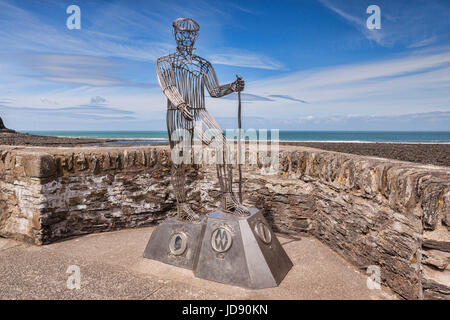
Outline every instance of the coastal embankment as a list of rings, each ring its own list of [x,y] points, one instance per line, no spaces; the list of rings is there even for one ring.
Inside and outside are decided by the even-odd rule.
[[[329,151],[299,146],[281,146],[279,156],[280,169],[270,176],[261,171],[259,165],[244,165],[245,203],[265,209],[265,215],[275,231],[297,239],[307,236],[314,236],[362,270],[379,267],[382,281],[399,295],[409,299],[448,299],[450,295],[450,271],[448,266],[450,253],[450,167],[429,165]],[[166,146],[148,146],[80,147],[36,147],[0,146],[0,236],[17,239],[40,245],[92,233],[153,225],[175,213],[175,201],[170,184],[170,151]],[[202,165],[189,171],[186,179],[187,191],[192,207],[199,212],[205,214],[217,208],[221,199],[213,165]]]
[[[441,166],[450,166],[450,143],[437,143],[429,142],[423,143],[373,142],[322,142],[280,141],[280,145],[285,146],[302,146],[332,151],[368,156],[378,157],[418,163],[425,164],[431,164]],[[4,133],[0,135],[0,145],[19,146],[50,146],[55,147],[59,146],[64,147],[89,145],[100,146],[117,146],[121,145],[125,146],[138,145],[145,146],[168,145],[168,142],[161,142],[157,140],[106,138],[108,139],[88,138],[81,138],[50,136],[45,136],[17,133]]]

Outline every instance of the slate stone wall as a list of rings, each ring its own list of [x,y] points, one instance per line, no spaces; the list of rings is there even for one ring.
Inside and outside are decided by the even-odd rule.
[[[280,170],[274,175],[264,175],[256,165],[244,167],[245,203],[265,209],[265,214],[275,231],[294,237],[301,235],[315,236],[364,271],[370,266],[380,267],[382,281],[400,295],[409,299],[450,299],[450,168],[431,166],[325,151],[303,147],[283,147],[280,153]],[[0,235],[38,244],[45,244],[83,234],[152,225],[175,213],[175,201],[170,184],[170,151],[164,147],[153,147],[13,148],[0,146]],[[199,166],[188,170],[186,186],[189,199],[194,209],[204,214],[218,207],[220,196],[213,166]]]

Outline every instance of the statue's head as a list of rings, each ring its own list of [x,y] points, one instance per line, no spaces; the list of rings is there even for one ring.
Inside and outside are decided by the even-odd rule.
[[[192,53],[194,44],[196,40],[200,28],[197,22],[192,19],[188,18],[178,18],[172,23],[174,30],[173,29],[175,39],[177,43],[177,49],[185,52]]]

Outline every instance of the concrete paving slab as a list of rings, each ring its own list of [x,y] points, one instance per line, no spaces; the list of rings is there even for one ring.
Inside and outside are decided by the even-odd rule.
[[[140,228],[124,230],[112,232],[100,233],[92,234],[60,242],[54,243],[44,247],[59,252],[70,252],[75,255],[79,255],[87,258],[125,267],[134,265],[143,260],[143,253],[151,234],[153,227],[148,227],[144,228]]]
[[[81,257],[68,255],[37,247],[14,248],[1,252],[0,257],[0,299],[143,299],[161,287],[162,283],[155,279],[145,278],[128,271],[106,264],[90,261]],[[67,289],[67,280],[70,275],[66,272],[71,264],[80,267],[81,281],[81,289]]]
[[[239,295],[234,295],[231,293],[227,293],[222,290],[213,291],[208,288],[203,288],[171,280],[166,280],[161,288],[157,290],[146,298],[146,300],[212,300],[210,299],[219,300],[232,300],[239,299]]]
[[[13,240],[4,238],[0,238],[0,251],[8,249],[14,247],[18,246],[22,246],[26,245],[26,244]]]
[[[293,267],[279,287],[259,290],[250,290],[195,278],[192,271],[164,264],[160,262],[146,259],[142,255],[154,227],[136,229],[89,235],[45,246],[37,246],[8,241],[0,241],[0,299],[193,299],[197,300],[206,299],[394,299],[398,298],[384,287],[380,290],[369,290],[366,285],[367,277],[326,246],[313,237],[304,237],[299,240],[286,239],[279,235],[282,245],[294,263]],[[70,265],[80,266],[81,278],[81,290],[68,290],[66,282],[69,276],[66,272]]]

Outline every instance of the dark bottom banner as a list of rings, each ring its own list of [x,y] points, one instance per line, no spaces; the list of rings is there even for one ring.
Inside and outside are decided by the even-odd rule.
[[[340,315],[352,318],[353,314],[359,319],[369,316],[381,316],[391,308],[397,308],[404,312],[418,312],[425,307],[424,304],[433,304],[433,308],[439,308],[448,309],[450,303],[442,301],[308,301],[239,300],[221,301],[210,300],[200,301],[173,300],[157,301],[80,301],[0,301],[0,308],[4,312],[8,309],[13,312],[20,310],[21,314],[29,311],[35,314],[40,311],[49,316],[58,314],[58,319],[64,318],[64,314],[73,318],[99,315],[103,319],[110,317],[118,318],[124,314],[130,316],[141,314],[145,318],[170,320],[175,319],[274,319],[286,315],[295,315],[295,319],[306,318],[314,314],[319,315],[331,314],[336,317]]]

